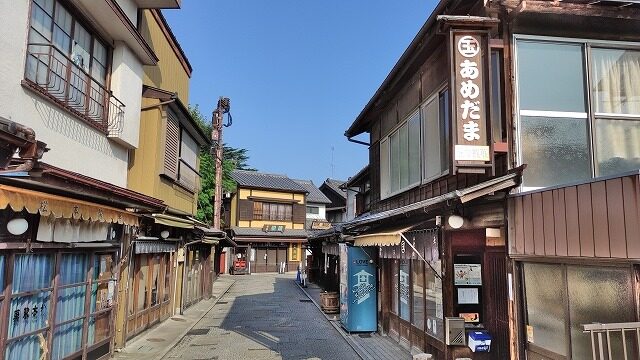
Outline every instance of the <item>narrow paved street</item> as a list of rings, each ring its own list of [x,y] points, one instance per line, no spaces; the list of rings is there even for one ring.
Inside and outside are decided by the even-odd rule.
[[[262,274],[262,275],[236,276],[236,282],[220,300],[163,359],[182,359],[186,360],[207,359],[329,359],[333,360],[346,359],[360,359],[355,352],[327,321],[321,312],[315,307],[295,284],[291,275]]]

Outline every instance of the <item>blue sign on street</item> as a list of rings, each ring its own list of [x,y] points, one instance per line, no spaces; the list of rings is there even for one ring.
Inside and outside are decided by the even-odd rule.
[[[342,325],[348,332],[375,332],[377,329],[377,293],[376,268],[374,260],[375,253],[374,248],[348,246],[345,244],[340,244],[340,316]]]

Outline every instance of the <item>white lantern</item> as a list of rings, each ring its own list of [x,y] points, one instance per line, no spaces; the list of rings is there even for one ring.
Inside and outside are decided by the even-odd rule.
[[[452,215],[450,216],[449,216],[447,221],[449,226],[454,229],[458,229],[462,227],[464,223],[464,218],[460,216],[456,215]]]
[[[29,224],[27,220],[23,218],[14,218],[7,223],[7,230],[10,234],[15,235],[21,235],[25,233],[28,229]]]

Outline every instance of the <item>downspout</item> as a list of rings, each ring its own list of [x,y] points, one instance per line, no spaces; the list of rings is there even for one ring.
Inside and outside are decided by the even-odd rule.
[[[145,111],[150,109],[175,102],[177,98],[175,97],[172,98],[172,99],[154,104],[149,105],[141,107],[141,111]]]

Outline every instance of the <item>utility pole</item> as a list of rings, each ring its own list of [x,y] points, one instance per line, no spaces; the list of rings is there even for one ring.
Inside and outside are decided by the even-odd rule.
[[[220,230],[221,224],[222,196],[222,174],[223,170],[222,166],[223,156],[223,149],[222,134],[223,126],[226,127],[230,126],[232,122],[230,113],[230,99],[225,97],[220,97],[218,101],[217,106],[213,113],[212,126],[212,146],[211,150],[215,161],[215,184],[213,218],[213,227]],[[224,114],[228,114],[228,122],[224,125],[223,120]]]

